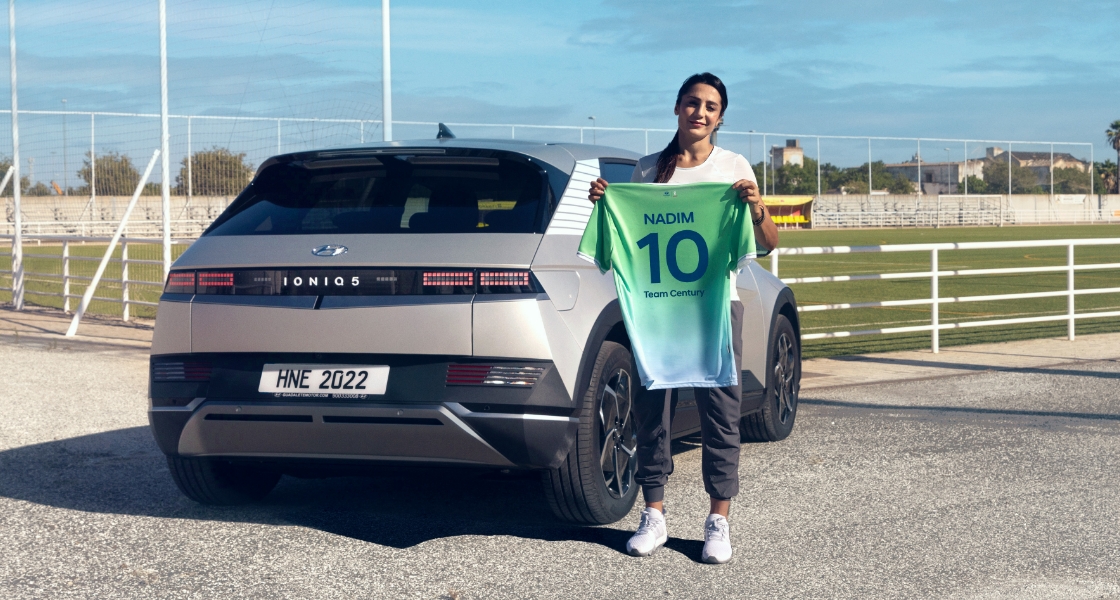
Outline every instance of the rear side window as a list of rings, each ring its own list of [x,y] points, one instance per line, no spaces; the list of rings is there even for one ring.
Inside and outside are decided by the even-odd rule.
[[[273,165],[263,170],[209,230],[206,235],[282,235],[336,233],[533,233],[540,229],[542,205],[547,189],[541,170],[524,162],[508,158],[417,155],[401,155],[314,160]]]
[[[626,183],[630,182],[635,168],[635,163],[607,162],[601,159],[600,162],[600,169],[601,177],[609,183]]]

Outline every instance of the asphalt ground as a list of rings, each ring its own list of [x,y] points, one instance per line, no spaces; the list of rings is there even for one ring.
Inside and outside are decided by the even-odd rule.
[[[1120,361],[1097,361],[1023,371],[988,372],[919,381],[810,390],[804,394],[795,432],[786,442],[743,446],[742,487],[730,519],[736,555],[728,566],[699,563],[706,500],[700,480],[700,453],[695,438],[676,444],[676,472],[667,491],[669,543],[649,559],[630,558],[622,551],[638,511],[613,526],[583,529],[554,521],[533,475],[422,469],[381,472],[369,477],[304,480],[285,477],[263,504],[242,508],[206,508],[179,495],[146,428],[146,359],[137,351],[29,342],[0,341],[0,598],[204,598],[221,597],[364,598],[661,598],[1120,598],[1120,489]]]

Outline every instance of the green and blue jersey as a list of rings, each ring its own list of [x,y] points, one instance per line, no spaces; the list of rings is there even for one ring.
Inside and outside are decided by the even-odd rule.
[[[619,302],[642,383],[648,390],[684,387],[724,387],[738,384],[739,366],[734,363],[729,305],[731,298],[729,273],[744,259],[755,258],[755,243],[749,208],[727,183],[702,183],[683,185],[620,183],[608,185],[604,197],[595,205],[579,246],[578,256],[595,263],[603,272],[613,269]]]

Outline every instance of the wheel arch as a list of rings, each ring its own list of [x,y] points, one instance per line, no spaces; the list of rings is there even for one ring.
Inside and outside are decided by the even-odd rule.
[[[614,299],[607,303],[601,311],[594,324],[584,346],[577,373],[576,383],[574,387],[573,400],[582,397],[590,384],[591,372],[603,341],[612,341],[620,344],[630,350],[631,344],[625,328],[618,299]]]

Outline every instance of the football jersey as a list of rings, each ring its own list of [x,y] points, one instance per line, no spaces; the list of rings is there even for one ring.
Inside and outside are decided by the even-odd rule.
[[[609,185],[602,199],[596,202],[577,251],[580,257],[595,263],[603,273],[613,268],[618,298],[642,384],[648,389],[688,387],[724,387],[738,384],[739,365],[734,364],[730,315],[730,272],[743,260],[755,257],[755,243],[749,208],[727,183],[702,183],[683,185],[616,183]]]

